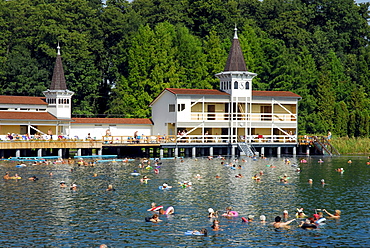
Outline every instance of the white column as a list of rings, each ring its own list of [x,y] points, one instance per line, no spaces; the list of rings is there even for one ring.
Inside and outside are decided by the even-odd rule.
[[[308,145],[306,148],[306,155],[310,155],[310,150]]]
[[[37,150],[37,155],[38,157],[42,157],[42,149],[41,148]]]
[[[210,156],[213,156],[213,149],[212,145],[209,149],[209,152]]]
[[[261,154],[259,155],[264,156],[265,154],[265,147],[261,147]]]
[[[16,152],[16,157],[20,157],[21,156],[20,149],[17,149]]]
[[[192,147],[192,157],[195,158],[196,156],[196,147]]]
[[[293,155],[295,156],[297,152],[296,151],[296,147],[293,147]]]
[[[81,156],[81,150],[82,152],[81,148],[78,148],[77,151],[77,156]]]
[[[98,151],[98,155],[102,155],[102,148],[99,148]]]
[[[164,154],[164,149],[162,148],[160,148],[160,158],[161,158],[165,157],[163,156]]]
[[[64,149],[60,148],[58,150],[58,156],[62,158],[63,156],[63,150]]]
[[[231,148],[231,156],[235,156],[235,148],[233,145]]]
[[[174,156],[177,157],[178,157],[178,148],[177,146],[174,150]]]
[[[277,147],[277,156],[280,156],[281,154],[281,147]]]

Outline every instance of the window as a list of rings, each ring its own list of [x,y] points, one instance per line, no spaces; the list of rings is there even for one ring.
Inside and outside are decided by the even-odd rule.
[[[175,112],[175,104],[169,104],[169,112]]]
[[[234,89],[238,89],[238,82],[236,80],[234,83]]]
[[[246,88],[248,91],[249,87],[249,82],[246,82],[245,86],[245,90]]]
[[[185,108],[185,104],[178,104],[178,112],[183,111]]]

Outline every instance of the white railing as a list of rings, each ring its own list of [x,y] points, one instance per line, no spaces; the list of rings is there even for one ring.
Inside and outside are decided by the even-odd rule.
[[[244,120],[257,122],[261,121],[286,122],[296,122],[297,120],[296,116],[291,114],[269,113],[254,113],[250,114],[246,113],[237,113],[233,114],[221,113],[206,113],[198,112],[200,113],[192,112],[191,115],[191,120],[194,121],[229,121],[230,119],[240,121],[246,121]]]

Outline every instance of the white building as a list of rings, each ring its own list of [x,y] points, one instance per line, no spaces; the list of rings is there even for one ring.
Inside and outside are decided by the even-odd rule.
[[[297,143],[298,101],[302,98],[294,93],[286,91],[252,91],[253,85],[252,80],[257,74],[248,71],[244,59],[237,34],[236,30],[226,65],[224,71],[215,75],[220,79],[220,90],[198,89],[179,89],[167,88],[150,104],[152,108],[153,132],[170,135],[179,134],[180,141],[187,142],[216,142],[239,143],[244,142],[251,143],[255,142],[284,143],[288,142]]]

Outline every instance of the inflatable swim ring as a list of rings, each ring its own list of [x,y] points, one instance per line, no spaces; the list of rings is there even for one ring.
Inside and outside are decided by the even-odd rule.
[[[165,214],[173,214],[174,213],[174,209],[171,205],[170,207],[168,207],[164,213]]]
[[[161,190],[168,190],[172,188],[172,186],[162,187],[164,186],[162,186],[157,187]]]
[[[141,174],[137,172],[133,172],[131,173],[130,174],[130,175],[135,176],[139,176]]]
[[[9,177],[9,179],[23,179],[20,177]]]
[[[159,207],[154,207],[148,210],[149,211],[160,211],[158,210],[164,207],[162,206],[157,206]]]
[[[315,229],[318,227],[314,224],[306,224],[306,223],[302,225],[301,228],[304,229]]]
[[[19,164],[14,167],[20,168],[25,167],[28,165],[24,164]]]
[[[225,213],[221,215],[223,216],[228,217],[237,217],[238,216],[238,212],[234,211],[229,211],[229,213]]]

